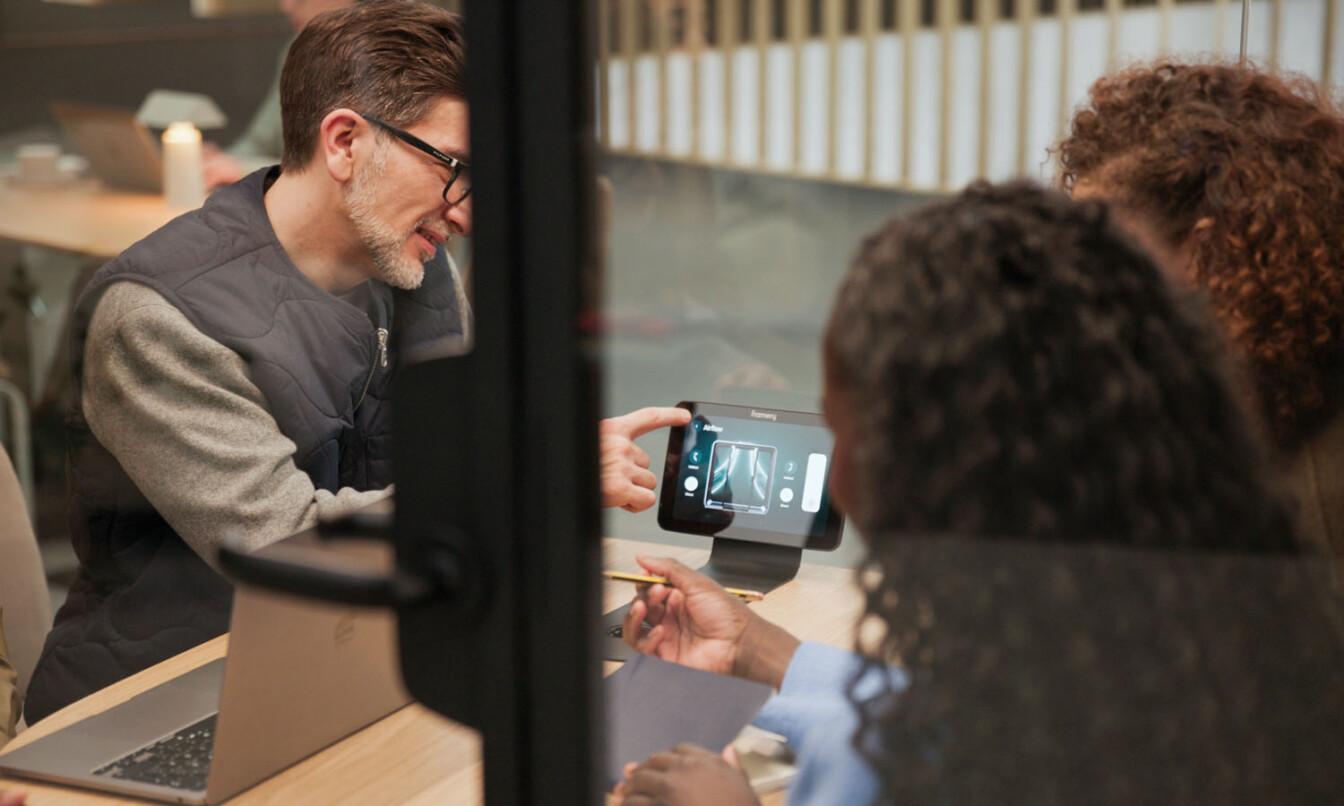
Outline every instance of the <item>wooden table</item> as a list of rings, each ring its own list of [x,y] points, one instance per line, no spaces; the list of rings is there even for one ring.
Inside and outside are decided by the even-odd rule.
[[[482,803],[480,747],[477,734],[414,703],[281,772],[229,801],[234,804],[351,803],[450,805]],[[790,629],[798,638],[844,647],[852,646],[853,627],[864,604],[848,569],[803,564],[796,579],[771,593],[764,601],[751,605],[763,616]],[[228,636],[222,636],[141,672],[68,706],[29,728],[8,746],[13,749],[124,701],[142,691],[226,654]],[[604,541],[604,566],[615,569],[636,570],[634,555],[671,556],[695,567],[707,559],[708,551],[612,539]],[[12,786],[29,792],[31,806],[140,803],[133,799],[56,786],[0,778],[0,789]],[[604,609],[609,610],[627,602],[633,593],[629,583],[604,582]],[[765,797],[766,804],[783,804],[782,792]]]
[[[186,210],[170,208],[159,195],[106,190],[92,180],[49,186],[22,184],[0,181],[0,238],[101,258],[112,258]]]

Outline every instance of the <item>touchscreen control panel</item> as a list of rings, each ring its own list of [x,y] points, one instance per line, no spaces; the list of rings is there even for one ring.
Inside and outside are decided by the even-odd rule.
[[[717,404],[684,402],[679,405],[692,411],[691,425],[671,430],[658,521],[668,530],[828,551],[839,544],[841,516],[830,505],[826,479],[831,465],[832,438],[818,414]]]

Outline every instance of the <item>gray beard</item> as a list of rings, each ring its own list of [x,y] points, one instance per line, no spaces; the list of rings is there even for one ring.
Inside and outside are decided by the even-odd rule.
[[[366,167],[355,175],[345,195],[345,202],[350,220],[358,236],[370,254],[379,279],[396,289],[413,290],[421,285],[424,275],[424,267],[422,262],[404,257],[403,251],[408,236],[394,230],[376,213],[373,189],[385,170],[385,152],[381,148]]]

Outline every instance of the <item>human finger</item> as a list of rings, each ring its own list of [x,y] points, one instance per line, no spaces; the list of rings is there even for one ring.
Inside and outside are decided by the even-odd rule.
[[[626,499],[623,508],[631,512],[641,512],[653,506],[658,500],[653,490],[631,484],[627,490]]]
[[[736,769],[741,770],[741,760],[734,746],[730,744],[723,749],[722,757],[728,764]]]
[[[652,799],[648,802],[658,803],[661,797],[667,793],[669,788],[668,774],[656,768],[652,768],[646,762],[637,768],[630,778],[627,786],[628,798],[638,796]]]
[[[645,407],[621,416],[609,418],[602,423],[603,431],[617,433],[633,439],[660,428],[688,424],[692,416],[688,410],[677,407]]]
[[[667,610],[666,604],[671,592],[669,587],[659,584],[654,584],[640,597],[644,604],[644,620],[651,625],[658,625],[666,618]]]
[[[637,632],[632,647],[641,654],[653,655],[666,637],[667,633],[665,626],[658,625],[641,634]]]
[[[642,601],[637,599],[632,603],[625,616],[622,625],[622,641],[634,648],[644,621],[647,605]]]
[[[629,475],[630,482],[640,487],[651,490],[655,488],[658,480],[656,475],[647,469],[639,467],[633,467]]]
[[[691,743],[683,742],[673,748],[672,753],[679,756],[691,756],[716,755],[702,746]]]
[[[721,588],[718,583],[702,573],[698,572],[671,558],[657,558],[640,555],[636,557],[636,561],[644,568],[651,573],[666,577],[674,588],[689,592],[694,590]]]
[[[672,749],[655,753],[651,755],[643,762],[639,766],[639,770],[644,770],[665,771],[671,769],[681,762],[678,756]]]
[[[686,598],[684,593],[678,590],[674,590],[667,598],[664,605],[666,611],[664,615],[665,619],[670,617],[674,619],[688,620],[689,616],[685,607]]]
[[[666,600],[674,589],[662,583],[654,583],[649,585],[642,597],[650,607],[664,604]]]
[[[667,613],[666,598],[656,602],[648,602],[646,605],[646,611],[645,619],[650,625],[655,626],[661,624]]]

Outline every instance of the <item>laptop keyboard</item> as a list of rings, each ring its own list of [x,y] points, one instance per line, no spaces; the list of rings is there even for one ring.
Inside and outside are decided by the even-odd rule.
[[[190,791],[202,791],[206,788],[212,753],[217,713],[207,717],[171,735],[133,751],[100,768],[94,770],[93,774]]]

